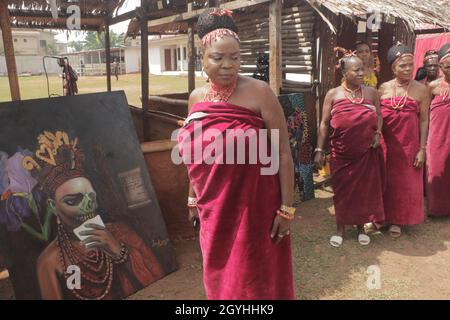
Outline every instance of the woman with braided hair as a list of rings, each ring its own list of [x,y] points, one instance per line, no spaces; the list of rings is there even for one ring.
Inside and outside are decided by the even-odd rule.
[[[225,137],[223,143],[227,153],[227,163],[216,161],[209,165],[206,160],[193,163],[186,163],[191,184],[188,201],[191,220],[198,217],[200,221],[200,242],[203,258],[204,285],[208,299],[294,299],[290,232],[290,223],[295,213],[293,206],[294,175],[287,130],[282,109],[276,97],[265,82],[238,74],[240,66],[240,40],[230,11],[211,7],[199,16],[197,30],[202,43],[203,67],[209,78],[209,84],[193,91],[189,99],[189,115],[183,129],[191,139],[185,140],[179,137],[181,152],[184,156],[194,150],[213,145],[210,138],[205,138],[207,131],[223,134],[231,133],[256,133],[253,137],[245,137],[245,151],[238,147],[231,157],[232,163],[228,161],[228,147],[234,143],[234,139]],[[266,129],[280,134],[270,143],[280,148],[270,157],[279,159],[279,170],[270,174],[261,174],[265,166],[259,158],[255,163],[246,160],[255,156],[248,149],[251,140],[268,143],[260,134]],[[244,151],[244,164],[240,163],[235,154]],[[200,125],[204,134],[196,138],[194,132]]]
[[[386,160],[386,176],[387,180],[384,195],[385,223],[390,226],[389,231],[392,237],[399,237],[401,233],[401,226],[421,224],[424,218],[423,181],[423,167],[425,160],[425,154],[428,130],[430,96],[426,86],[417,81],[413,80],[414,60],[413,52],[407,47],[399,44],[392,47],[388,52],[388,61],[396,78],[381,85],[379,91],[383,123],[384,148]]]
[[[449,195],[450,185],[450,91],[450,43],[446,43],[439,51],[438,58],[443,77],[430,83],[429,87],[431,94],[434,98],[430,107],[430,124],[427,148],[427,169],[428,181],[427,190],[428,210],[429,216],[441,216],[450,215],[450,199]]]

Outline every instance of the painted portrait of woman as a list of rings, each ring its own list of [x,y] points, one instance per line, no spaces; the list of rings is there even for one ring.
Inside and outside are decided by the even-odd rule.
[[[35,267],[41,299],[75,299],[86,300],[119,299],[124,298],[162,277],[165,273],[155,254],[132,227],[125,222],[109,220],[104,224],[99,209],[98,196],[85,167],[85,155],[76,137],[71,138],[65,131],[45,131],[37,137],[37,146],[34,152],[27,151],[19,153],[8,159],[8,187],[4,186],[0,218],[11,233],[23,229],[43,243],[49,243],[39,255]],[[27,224],[27,216],[36,215],[40,227],[36,228]],[[79,277],[79,282],[69,280],[76,272]],[[82,232],[78,229],[82,225]]]

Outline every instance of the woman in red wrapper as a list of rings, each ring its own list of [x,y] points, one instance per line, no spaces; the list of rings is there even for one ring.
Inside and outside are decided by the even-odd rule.
[[[292,206],[293,202],[294,179],[293,166],[283,112],[276,97],[265,82],[238,75],[240,60],[240,44],[236,26],[228,10],[210,8],[199,16],[197,28],[202,43],[203,67],[210,80],[207,85],[192,92],[189,99],[189,115],[182,130],[193,140],[179,138],[181,152],[183,156],[200,151],[204,153],[213,146],[226,147],[227,160],[210,162],[203,158],[198,161],[186,162],[191,184],[188,201],[191,219],[200,218],[200,242],[203,258],[205,292],[209,299],[294,299],[290,233],[290,220],[294,218],[295,210]],[[270,136],[278,132],[278,137],[271,140],[271,148],[278,145],[279,149],[271,154],[272,165],[279,162],[279,170],[265,174],[263,170],[269,167],[259,158],[253,161],[263,143],[268,143],[267,136],[261,136],[267,128]],[[235,140],[226,135],[235,133],[238,141],[241,137],[245,135],[243,145],[234,149]],[[258,150],[252,150],[252,141],[259,143]],[[212,134],[217,138],[213,142],[207,136]],[[200,126],[203,133],[194,134]],[[215,156],[225,156],[216,150]],[[225,136],[223,142],[218,136]],[[238,154],[243,151],[241,160]]]
[[[419,81],[423,84],[428,85],[439,77],[439,63],[438,54],[436,50],[430,50],[425,53],[423,64],[423,67],[419,68],[416,74],[415,80]]]
[[[439,216],[450,215],[450,198],[449,194],[450,186],[450,90],[450,43],[448,43],[439,50],[439,64],[443,74],[443,77],[433,82],[429,86],[430,91],[434,98],[430,107],[430,123],[427,152],[427,165],[428,183],[427,190],[428,210],[429,216]]]
[[[382,84],[379,90],[380,100],[383,119],[383,136],[384,142],[383,147],[386,154],[386,187],[384,195],[385,221],[389,228],[390,236],[397,237],[401,235],[401,226],[421,224],[424,218],[423,181],[423,168],[425,157],[429,117],[430,96],[426,86],[412,79],[414,67],[414,57],[410,49],[402,45],[397,45],[388,50],[388,62],[391,64],[395,79]]]
[[[329,126],[332,130],[330,135],[331,157],[330,162],[332,177],[332,181],[337,229],[337,234],[331,237],[330,244],[335,247],[342,246],[345,230],[345,225],[358,225],[358,240],[361,245],[367,245],[371,242],[369,236],[364,233],[364,223],[384,220],[384,213],[382,197],[384,170],[382,151],[380,147],[380,140],[382,124],[378,95],[376,89],[363,85],[364,77],[364,66],[362,60],[353,54],[349,54],[341,59],[339,65],[344,77],[342,85],[329,91],[325,98],[323,108],[323,116],[320,126],[317,147],[315,151],[315,164],[318,168],[322,168],[324,161],[324,146],[329,133]]]
[[[53,212],[57,219],[57,236],[40,255],[37,264],[37,273],[42,299],[75,299],[86,300],[121,299],[152,283],[163,276],[163,271],[156,257],[136,232],[122,222],[112,222],[102,226],[95,224],[85,224],[88,229],[79,234],[86,237],[82,242],[73,231],[87,221],[97,216],[97,195],[85,171],[84,164],[84,155],[77,143],[77,138],[71,140],[65,132],[58,131],[54,133],[45,132],[38,137],[39,145],[34,155],[25,157],[23,161],[24,168],[30,171],[44,193],[48,196],[47,209]],[[70,279],[74,271],[78,267],[80,279],[78,288]]]

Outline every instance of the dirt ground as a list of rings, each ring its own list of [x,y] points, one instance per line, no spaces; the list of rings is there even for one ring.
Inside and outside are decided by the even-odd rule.
[[[351,228],[347,231],[343,246],[337,249],[330,246],[328,240],[335,230],[334,210],[332,200],[332,194],[329,188],[316,191],[316,199],[300,204],[300,215],[293,224],[292,229],[293,233],[292,237],[296,294],[298,299],[450,299],[450,218],[429,219],[422,225],[405,229],[403,237],[393,240],[389,235],[381,233],[373,234],[371,244],[366,247],[360,246],[356,239],[356,230]],[[201,278],[201,255],[197,240],[182,241],[175,244],[181,269],[129,298],[131,299],[205,299]],[[368,290],[367,284],[368,276],[368,267],[373,265],[378,266],[381,272],[381,288]]]
[[[385,233],[372,234],[372,243],[366,247],[360,246],[356,240],[356,229],[348,229],[342,248],[333,248],[327,242],[335,229],[334,212],[331,189],[316,190],[316,199],[300,204],[300,216],[295,219],[292,228],[292,243],[294,259],[294,273],[297,299],[450,299],[450,218],[428,219],[422,225],[406,229],[400,238],[394,239]],[[197,238],[174,242],[180,269],[130,297],[130,299],[205,299],[202,281],[201,255]],[[367,289],[368,266],[378,266],[381,272],[381,287],[377,289]],[[0,299],[12,299],[13,295],[8,279],[0,281]]]

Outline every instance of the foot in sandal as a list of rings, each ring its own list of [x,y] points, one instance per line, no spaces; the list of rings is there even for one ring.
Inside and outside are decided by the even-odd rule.
[[[343,238],[345,230],[345,226],[343,225],[337,224],[337,230],[336,234],[331,237],[329,242],[331,246],[335,247],[339,247],[341,246],[343,242]]]
[[[363,233],[360,233],[358,236],[358,242],[362,245],[364,246],[369,244],[370,242],[370,237],[367,235]]]
[[[365,230],[364,225],[359,225],[357,226],[358,230],[358,242],[362,245],[368,245],[370,242],[370,237],[366,234]]]
[[[401,228],[399,226],[395,225],[391,225],[389,229],[389,232],[392,237],[397,238],[401,236],[402,232],[401,233]]]
[[[343,237],[338,235],[334,235],[330,238],[330,242],[329,240],[331,246],[336,247],[340,247],[342,245],[343,241]]]

